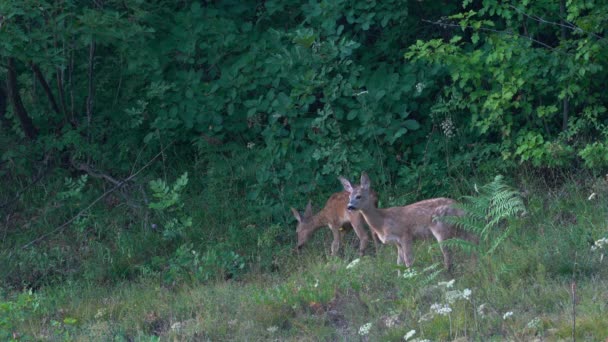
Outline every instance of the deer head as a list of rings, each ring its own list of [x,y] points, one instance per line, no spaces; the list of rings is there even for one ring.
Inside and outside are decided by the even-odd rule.
[[[294,216],[298,222],[296,230],[297,236],[297,250],[300,250],[305,243],[307,242],[314,231],[314,228],[312,220],[313,213],[312,212],[312,205],[310,201],[309,201],[303,214],[301,214],[296,209],[292,207],[291,210]]]
[[[351,211],[360,210],[374,205],[374,200],[370,194],[370,180],[367,174],[363,171],[361,178],[360,185],[353,187],[349,181],[343,177],[339,177],[339,179],[342,184],[344,188],[349,194],[349,202],[346,208]]]

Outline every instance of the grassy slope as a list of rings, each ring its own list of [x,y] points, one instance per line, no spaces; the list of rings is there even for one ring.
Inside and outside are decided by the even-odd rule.
[[[607,197],[600,183],[572,183],[553,192],[531,191],[528,204],[529,215],[515,224],[516,231],[494,256],[475,259],[462,253],[458,254],[459,265],[454,275],[448,275],[438,266],[441,259],[436,243],[424,242],[416,243],[416,274],[406,273],[409,277],[397,276],[395,250],[390,246],[381,246],[374,255],[364,257],[352,268],[346,267],[355,257],[355,249],[347,246],[344,257],[334,258],[326,256],[328,231],[321,232],[301,256],[285,255],[278,262],[279,272],[251,272],[237,281],[213,281],[205,283],[179,283],[172,287],[162,286],[158,276],[152,275],[134,281],[102,287],[96,282],[75,281],[44,288],[33,294],[8,294],[0,320],[0,332],[28,339],[77,340],[150,340],[159,337],[163,340],[345,340],[402,340],[407,331],[416,330],[415,337],[436,341],[466,338],[474,340],[559,340],[571,338],[573,323],[572,283],[576,283],[576,335],[581,340],[605,340],[608,336],[608,290],[606,260],[602,260],[602,251],[591,251],[589,241],[608,235]],[[448,303],[446,293],[471,289],[470,299],[461,299]],[[452,311],[446,316],[432,312],[431,307],[434,303],[449,304]],[[437,284],[455,278],[452,289]],[[360,328],[369,323],[371,329],[364,335]],[[586,198],[592,191],[599,193],[593,201]]]

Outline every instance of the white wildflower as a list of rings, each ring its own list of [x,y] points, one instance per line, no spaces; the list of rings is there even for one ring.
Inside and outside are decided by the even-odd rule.
[[[276,326],[271,326],[266,329],[269,333],[276,333],[274,332],[278,331],[278,327]]]
[[[445,292],[445,297],[446,301],[450,304],[452,304],[458,300],[461,299],[462,295],[462,293],[458,290],[452,290],[454,291],[449,291]]]
[[[370,322],[363,325],[359,328],[359,335],[366,336],[364,335],[368,335],[371,328],[372,327],[372,323]]]
[[[360,261],[360,259],[358,258],[356,259],[355,259],[350,263],[346,266],[346,269],[350,269],[355,267]]]
[[[94,319],[100,319],[104,317],[106,313],[106,309],[104,308],[100,308],[97,312],[94,317],[96,318]]]
[[[415,89],[416,87],[416,91],[419,95],[422,92],[425,87],[424,83],[419,82],[419,83],[416,84]]]
[[[439,282],[438,285],[439,286],[441,287],[452,288],[455,282],[455,279],[453,279],[447,282]]]
[[[540,318],[536,317],[527,323],[527,327],[531,329],[536,329],[540,328],[542,322],[541,322]]]
[[[455,135],[455,126],[451,118],[450,117],[446,117],[440,124],[440,126],[445,136],[449,139],[454,137]]]
[[[487,303],[482,303],[477,309],[477,314],[478,312],[479,316],[484,317],[488,315],[490,309],[488,307]]]
[[[503,320],[505,320],[513,316],[513,312],[511,311],[506,312],[503,316]]]
[[[319,280],[317,279],[315,279],[315,283],[314,286],[316,289],[319,285]]]
[[[416,331],[417,330],[410,330],[409,332],[405,334],[403,338],[404,338],[405,341],[409,340],[409,339],[415,335]]]
[[[406,279],[410,279],[415,277],[418,275],[417,271],[411,268],[409,268],[405,270],[402,276]]]
[[[589,201],[593,200],[596,196],[596,193],[592,193],[588,198]]]
[[[448,304],[443,305],[438,303],[434,303],[436,304],[431,305],[431,311],[444,316],[449,315],[452,311],[452,310]]]
[[[604,248],[604,246],[608,245],[608,238],[602,238],[594,242],[594,244],[591,248],[591,250],[595,251],[595,250]]]
[[[176,322],[171,325],[171,330],[177,331],[175,330],[181,330],[183,326],[184,325],[180,322]]]
[[[255,147],[255,143],[251,142],[248,142],[247,145],[247,149],[253,149],[251,148]]]
[[[418,321],[420,323],[425,322],[431,320],[434,316],[435,315],[431,312],[430,312],[426,314],[422,315]]]
[[[395,326],[399,321],[399,314],[394,314],[390,316],[389,316],[384,319],[384,324],[385,324],[387,328],[391,328]]]
[[[466,289],[462,291],[457,290],[453,290],[445,292],[445,297],[447,302],[451,304],[452,304],[458,300],[469,300],[472,292],[470,289]]]

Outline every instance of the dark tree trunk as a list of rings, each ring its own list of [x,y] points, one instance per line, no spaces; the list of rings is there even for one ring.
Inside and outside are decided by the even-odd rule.
[[[5,89],[4,86],[0,85],[0,123],[2,128],[6,130],[10,130],[11,126],[10,122],[9,121],[6,117],[7,103],[8,103],[7,98],[7,94]]]
[[[22,128],[26,137],[33,141],[36,138],[38,133],[22,102],[19,92],[19,88],[17,80],[16,70],[14,58],[8,58],[7,87],[8,96],[15,114],[19,120]]]
[[[560,0],[560,14],[562,27],[561,28],[561,38],[562,44],[566,40],[567,36],[567,31],[565,19],[566,15],[566,7],[565,0]],[[569,112],[569,98],[565,97],[562,104],[562,130],[564,131],[568,128]]]
[[[58,114],[61,114],[61,112],[49,85],[45,78],[40,69],[35,63],[31,63],[31,67],[36,77],[36,78],[42,86],[46,94],[49,101],[54,112]]]

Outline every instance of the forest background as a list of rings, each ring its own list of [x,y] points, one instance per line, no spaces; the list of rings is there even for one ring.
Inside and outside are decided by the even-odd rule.
[[[400,339],[410,330],[435,341],[478,336],[524,339],[529,336],[603,339],[608,337],[607,310],[602,238],[607,237],[608,127],[606,80],[608,76],[608,2],[587,0],[531,1],[344,1],[258,1],[27,0],[0,2],[0,299],[0,337],[88,339],[102,336],[128,340],[173,337],[184,339],[337,339],[346,337]],[[455,277],[484,299],[424,321],[430,303],[444,295],[418,289],[448,275],[425,268],[438,260],[437,247],[430,243],[418,246],[421,276],[407,283],[395,277],[393,248],[379,248],[363,259],[359,278],[341,271],[355,256],[349,245],[338,259],[328,257],[329,232],[322,229],[300,256],[294,256],[295,221],[288,207],[303,208],[310,198],[318,209],[333,192],[340,191],[339,174],[356,181],[362,171],[369,172],[383,208],[437,196],[489,200],[501,189],[515,189],[527,209],[498,222],[479,261],[462,264]],[[508,301],[523,292],[537,294],[520,302],[522,315],[509,322]],[[482,322],[479,305],[494,306],[495,318]],[[464,246],[459,259],[470,260]],[[274,287],[276,294],[261,294]]]

